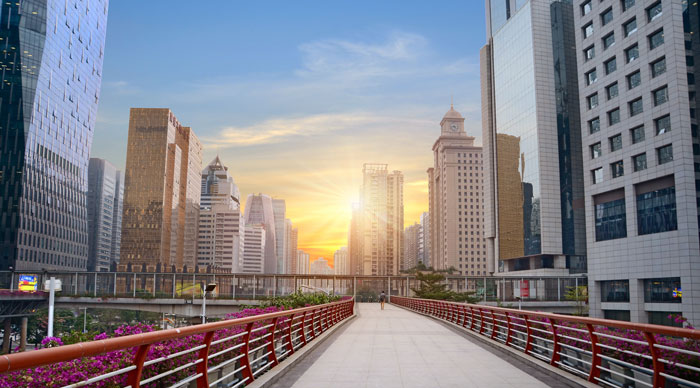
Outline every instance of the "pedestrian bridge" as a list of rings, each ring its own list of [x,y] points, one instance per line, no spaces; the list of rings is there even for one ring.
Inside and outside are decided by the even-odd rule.
[[[614,387],[700,387],[700,331],[696,330],[465,304],[393,296],[383,311],[377,303],[356,303],[350,299],[323,305],[273,312],[182,328],[140,333],[64,346],[0,356],[0,387],[191,387],[333,387],[568,387],[596,385]]]

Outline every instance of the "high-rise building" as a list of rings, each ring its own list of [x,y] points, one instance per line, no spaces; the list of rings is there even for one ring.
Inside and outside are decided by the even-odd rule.
[[[453,268],[465,275],[487,275],[486,251],[483,239],[483,167],[482,148],[474,145],[474,137],[467,135],[464,128],[464,118],[451,106],[440,122],[441,134],[433,145],[434,159],[434,167],[428,170],[429,179],[430,233],[432,233],[430,264],[436,269],[446,269]]]
[[[484,177],[484,227],[489,267],[486,272],[515,272],[522,274],[568,274],[572,272],[586,272],[586,254],[583,186],[574,20],[571,1],[486,0],[487,20],[487,42],[481,51],[482,114]]]
[[[349,275],[348,251],[347,247],[342,247],[334,252],[334,265],[333,270],[335,275]]]
[[[275,240],[277,264],[275,273],[282,274],[288,273],[286,268],[287,260],[286,254],[287,252],[288,238],[286,218],[286,205],[284,199],[272,199],[276,241]]]
[[[123,180],[122,173],[106,160],[97,158],[90,158],[88,169],[87,211],[88,217],[88,271],[109,271],[112,265],[118,264],[120,248],[121,216],[123,189],[122,184]]]
[[[358,275],[362,273],[362,259],[363,255],[362,248],[362,236],[360,226],[361,228],[362,213],[361,215],[359,204],[353,204],[352,209],[352,214],[348,232],[347,243],[348,253],[349,275]]]
[[[700,323],[700,251],[698,207],[700,203],[700,135],[698,129],[700,101],[696,95],[696,83],[700,76],[700,39],[700,12],[697,2],[664,0],[658,1],[622,1],[605,3],[579,0],[574,2],[573,16],[578,58],[578,84],[581,95],[580,102],[587,230],[589,303],[591,316],[672,325],[669,314],[681,314],[690,321]]]
[[[305,275],[310,273],[310,255],[302,250],[297,250],[297,270],[296,274],[300,274]]]
[[[393,275],[398,274],[403,250],[403,175],[399,170],[389,173],[387,164],[363,164],[363,185],[361,190],[359,227],[361,250],[361,273],[365,275]]]
[[[418,261],[428,267],[431,266],[430,253],[431,249],[430,228],[430,219],[429,212],[423,212],[421,215],[420,222],[419,251]]]
[[[264,273],[269,274],[277,273],[278,260],[276,250],[277,250],[276,225],[275,221],[273,201],[270,196],[262,194],[249,194],[246,201],[244,222],[246,226],[249,225],[264,225],[265,236],[264,263]]]
[[[419,242],[421,234],[421,225],[417,223],[404,228],[404,251],[403,258],[400,270],[407,270],[415,267],[419,261]]]
[[[320,257],[316,260],[310,263],[310,274],[323,275],[333,275],[333,268],[330,267],[328,262],[324,257]]]
[[[201,195],[197,250],[198,248],[197,264],[201,266],[207,266],[233,272],[238,272],[238,266],[243,245],[241,241],[241,226],[240,193],[238,187],[218,156],[202,171],[201,188]]]
[[[267,235],[266,230],[267,226],[264,224],[246,224],[244,228],[243,241],[243,247],[242,258],[239,263],[237,272],[246,273],[255,273],[260,274],[264,273],[266,261],[266,249],[267,245],[266,238]]]
[[[296,252],[298,248],[298,229],[293,227],[293,225],[290,219],[285,219],[285,231],[287,235],[286,257],[285,255],[286,263],[285,267],[286,269],[285,274],[292,274],[296,273]]]
[[[92,2],[62,3],[42,1],[21,1],[3,2],[0,9],[2,16],[1,31],[3,52],[0,56],[3,71],[0,92],[0,216],[0,270],[86,270],[88,265],[88,221],[87,208],[88,164],[100,92],[108,8],[108,0],[97,0]]]
[[[201,168],[202,146],[191,128],[182,126],[172,112],[165,108],[132,108],[130,114],[125,180],[124,209],[122,231],[121,266],[131,266],[131,271],[149,271],[171,269],[182,271],[186,266],[189,270],[196,264],[198,219],[201,193]]]

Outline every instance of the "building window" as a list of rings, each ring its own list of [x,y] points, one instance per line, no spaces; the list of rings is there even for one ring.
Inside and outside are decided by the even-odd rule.
[[[618,86],[617,82],[614,83],[606,87],[606,93],[608,100],[618,96]]]
[[[682,294],[681,281],[679,277],[675,277],[673,278],[662,278],[644,279],[644,301],[647,303],[682,303]]]
[[[631,318],[630,317],[630,311],[626,310],[603,310],[604,315],[604,319],[616,320],[629,322]]]
[[[635,44],[626,49],[625,52],[625,56],[627,63],[629,63],[639,58],[639,51],[638,46],[639,45]]]
[[[616,70],[616,60],[615,56],[604,63],[606,75],[608,75]]]
[[[587,97],[588,107],[590,109],[592,109],[598,106],[598,97],[597,93],[594,94]]]
[[[657,60],[650,64],[652,77],[653,78],[666,72],[666,64],[665,57],[661,57],[663,58]]]
[[[592,8],[591,0],[588,0],[581,4],[581,12],[582,16],[584,16],[591,12]]]
[[[643,235],[663,232],[677,230],[677,220],[676,207],[675,186],[665,188],[639,194],[637,194],[637,212],[638,234]]]
[[[661,1],[657,1],[657,2],[646,9],[646,12],[649,23],[650,22],[658,17],[662,15],[662,8]]]
[[[612,8],[609,8],[600,15],[601,19],[601,23],[603,26],[606,25],[613,20],[613,13]]]
[[[668,91],[667,86],[665,86],[652,92],[653,97],[655,106],[658,106],[668,101]]]
[[[595,68],[594,69],[586,73],[586,84],[589,85],[590,85],[596,82],[597,80],[597,72]]]
[[[634,100],[630,102],[629,103],[629,112],[630,116],[634,116],[640,113],[642,113],[643,109],[643,102],[641,97],[639,98]]]
[[[641,142],[645,140],[645,135],[644,126],[641,126],[633,128],[630,130],[632,142],[634,144]]]
[[[601,291],[601,302],[629,302],[629,280],[613,280],[609,281],[600,281]]]
[[[590,22],[582,28],[584,38],[588,38],[589,37],[593,34],[594,30],[593,29],[593,24],[594,23]]]
[[[624,175],[624,170],[623,161],[618,161],[610,164],[611,170],[611,174],[613,178],[616,178]]]
[[[657,155],[658,163],[659,165],[670,162],[673,160],[673,152],[672,145],[671,144],[658,148],[657,149]]]
[[[648,36],[649,48],[649,50],[652,50],[658,47],[664,43],[664,34],[663,29],[662,29],[655,32]]]
[[[599,183],[603,181],[603,173],[602,168],[598,168],[593,170],[592,169],[591,173],[593,184],[595,184]]]
[[[683,327],[683,321],[676,321],[673,316],[679,314],[678,312],[651,311],[647,312],[648,316],[648,323],[650,324],[667,326],[674,327]]]
[[[635,2],[635,0],[621,0],[621,5],[623,12],[626,11],[633,6],[634,6]]]
[[[591,158],[594,159],[595,159],[601,156],[602,154],[602,150],[601,143],[599,142],[590,146]]]
[[[623,25],[624,36],[627,37],[636,31],[637,31],[637,27],[636,18],[633,18],[627,22]]]
[[[623,198],[595,204],[595,219],[596,241],[604,241],[627,237],[626,224],[626,218],[625,199]]]
[[[661,117],[654,120],[655,122],[655,127],[656,135],[660,135],[671,131],[670,115],[666,115]]]
[[[594,58],[595,58],[595,48],[594,46],[590,46],[584,50],[584,56],[586,59],[586,61],[590,60]]]
[[[589,130],[591,134],[598,132],[600,129],[600,121],[598,117],[595,118],[588,121]]]
[[[620,122],[620,112],[619,108],[617,108],[612,110],[607,113],[608,117],[609,125],[611,126],[616,124]]]
[[[614,32],[609,33],[609,34],[602,38],[603,46],[604,50],[605,50],[612,46],[615,42]]]
[[[627,78],[628,85],[628,89],[632,89],[640,85],[641,83],[641,76],[640,71],[637,71],[633,73],[628,75]]]
[[[632,158],[634,166],[634,171],[636,172],[644,170],[647,168],[646,153],[642,153],[634,156]]]

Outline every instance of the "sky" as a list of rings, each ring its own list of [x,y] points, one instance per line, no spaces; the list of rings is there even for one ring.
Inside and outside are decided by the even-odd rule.
[[[239,186],[243,200],[251,193],[262,193],[286,200],[287,216],[299,230],[299,248],[311,254],[312,261],[321,256],[332,262],[333,251],[346,244],[352,204],[358,200],[363,163],[385,163],[404,174],[405,226],[418,222],[421,213],[428,210],[427,168],[433,165],[432,145],[440,133],[439,123],[452,102],[465,118],[465,129],[481,145],[479,50],[485,42],[484,1],[277,1],[259,2],[155,0],[119,0],[110,2],[101,96],[91,156],[103,158],[124,169],[130,107],[170,108],[184,126],[191,126],[203,144],[203,168],[218,154]]]

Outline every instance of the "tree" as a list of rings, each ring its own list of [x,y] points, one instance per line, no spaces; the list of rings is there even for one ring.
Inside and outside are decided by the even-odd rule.
[[[458,293],[447,289],[447,284],[444,284],[445,276],[439,273],[425,273],[419,272],[416,274],[416,278],[420,283],[420,288],[411,288],[417,298],[442,300],[471,303],[476,303],[480,300],[473,296],[474,292]]]
[[[574,315],[583,316],[588,316],[588,291],[587,286],[583,285],[582,286],[572,287],[568,288],[565,294],[565,299],[570,301],[574,301],[576,310]]]

